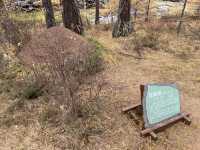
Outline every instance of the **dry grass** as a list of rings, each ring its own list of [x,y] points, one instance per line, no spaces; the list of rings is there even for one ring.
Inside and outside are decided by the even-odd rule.
[[[182,34],[178,37],[175,28],[175,24],[170,22],[166,23],[155,22],[147,24],[136,24],[135,29],[137,32],[126,38],[113,39],[110,28],[106,29],[101,25],[86,31],[86,38],[91,39],[99,49],[104,49],[102,55],[106,63],[106,69],[100,74],[103,74],[107,83],[100,95],[100,99],[82,105],[80,116],[85,116],[74,120],[66,119],[63,114],[64,106],[59,104],[57,100],[51,100],[43,95],[33,100],[28,101],[16,94],[12,95],[15,92],[23,90],[22,84],[18,84],[25,68],[21,68],[16,60],[12,59],[13,61],[7,69],[6,74],[0,77],[0,84],[1,88],[0,97],[0,149],[21,149],[44,150],[42,149],[55,150],[70,149],[77,150],[91,150],[95,149],[112,150],[117,149],[122,150],[126,149],[143,150],[199,150],[200,123],[199,110],[200,104],[199,100],[200,86],[200,61],[199,57],[200,53],[200,44],[199,37],[189,30],[188,24],[192,26],[193,31],[199,31],[199,21],[193,21],[183,26]],[[164,131],[159,133],[159,140],[155,142],[148,138],[140,138],[141,123],[139,118],[134,121],[127,116],[121,114],[121,108],[131,103],[138,103],[140,95],[139,85],[147,83],[164,83],[168,83],[175,82],[181,90],[182,100],[182,109],[191,113],[193,122],[191,126],[186,126],[180,122]],[[139,42],[143,42],[142,38],[133,42],[134,36],[143,37],[153,31],[158,37],[159,46],[157,50],[151,47],[141,47],[142,58],[138,59],[138,54],[136,50],[126,49],[126,46],[135,47]],[[83,92],[84,97],[89,93]],[[98,74],[96,78],[101,80]],[[9,112],[9,108],[13,108]]]
[[[198,108],[200,104],[198,101],[199,94],[198,85],[199,77],[198,79],[200,61],[198,57],[199,53],[199,40],[194,40],[182,36],[177,38],[176,31],[171,30],[171,25],[163,26],[159,26],[163,28],[152,28],[150,24],[136,27],[137,34],[133,34],[132,37],[115,39],[109,38],[109,32],[96,32],[96,30],[91,31],[90,35],[94,36],[101,43],[115,55],[115,62],[110,64],[111,68],[106,72],[107,80],[109,83],[105,96],[109,95],[106,110],[110,110],[104,115],[108,116],[107,124],[109,131],[105,133],[105,137],[101,139],[101,143],[108,143],[102,148],[107,149],[127,149],[131,148],[148,150],[153,149],[159,150],[162,149],[199,149],[199,144],[194,140],[198,138],[200,132],[199,123],[199,113]],[[191,112],[194,120],[192,126],[188,127],[180,123],[159,134],[160,140],[157,142],[151,141],[151,139],[141,139],[139,136],[139,130],[140,126],[131,121],[124,116],[118,115],[122,107],[130,103],[137,103],[140,97],[139,90],[139,85],[147,83],[164,83],[176,83],[180,87],[182,94],[182,106],[184,110]],[[129,45],[135,43],[128,43],[130,38],[134,38],[134,36],[146,34],[152,30],[158,34],[159,40],[159,49],[155,51],[155,49],[144,49],[143,54],[143,59],[138,60],[131,56],[137,56],[137,52],[129,50],[127,56],[120,53],[127,53],[127,49],[124,49],[124,44]],[[114,125],[109,126],[109,122]],[[120,119],[120,123],[116,121]],[[194,105],[196,109],[193,109]],[[191,24],[196,24],[195,22]]]

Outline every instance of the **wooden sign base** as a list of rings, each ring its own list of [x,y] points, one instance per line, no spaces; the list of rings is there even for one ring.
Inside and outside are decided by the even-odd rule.
[[[156,134],[156,131],[160,130],[167,127],[168,126],[179,121],[183,121],[188,125],[190,125],[191,124],[190,115],[191,114],[183,112],[178,115],[174,117],[167,120],[161,122],[157,124],[152,127],[148,128],[144,128],[141,132],[141,136],[144,136],[149,135],[155,140],[159,139],[158,138]],[[132,105],[124,108],[122,110],[123,113],[127,113],[132,110],[135,110],[140,107],[141,108],[142,108],[142,104],[134,104],[136,105]],[[141,85],[141,98],[143,98],[143,95],[144,87],[145,86]]]

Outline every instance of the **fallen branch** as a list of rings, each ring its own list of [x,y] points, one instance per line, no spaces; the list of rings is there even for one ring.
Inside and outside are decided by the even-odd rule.
[[[128,57],[132,57],[136,59],[145,59],[142,57],[138,57],[128,53],[123,52],[119,51],[121,52],[118,52],[118,54]]]

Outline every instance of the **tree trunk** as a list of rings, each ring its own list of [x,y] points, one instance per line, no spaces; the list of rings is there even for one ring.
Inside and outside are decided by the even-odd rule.
[[[63,22],[65,27],[79,34],[83,34],[84,30],[83,25],[81,18],[79,8],[78,10],[77,4],[75,0],[63,0]]]
[[[147,8],[146,9],[146,13],[145,22],[148,22],[149,20],[149,16],[150,8],[151,0],[148,0]]]
[[[113,37],[128,36],[133,30],[133,26],[131,21],[131,17],[130,13],[131,9],[131,0],[120,0],[119,2],[118,19],[114,26],[113,33]]]
[[[49,28],[55,26],[55,20],[53,8],[51,0],[42,0],[42,4],[44,9],[45,15],[46,24],[47,28]]]
[[[3,0],[0,0],[0,10],[3,10],[4,6],[4,4]]]
[[[100,5],[99,0],[97,0],[95,1],[96,7],[96,11],[95,20],[95,24],[99,24],[99,9]]]
[[[0,0],[0,12],[1,14],[0,19],[4,11],[4,4],[3,0]]]
[[[180,21],[177,28],[177,34],[179,35],[181,28],[182,24],[185,11],[187,3],[187,0],[185,0],[184,4],[180,18]]]

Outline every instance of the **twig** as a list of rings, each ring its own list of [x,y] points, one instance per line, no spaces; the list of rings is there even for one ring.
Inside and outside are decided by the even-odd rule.
[[[143,59],[145,58],[134,56],[134,55],[122,52],[118,52],[119,54],[127,57],[132,57],[136,59]]]

